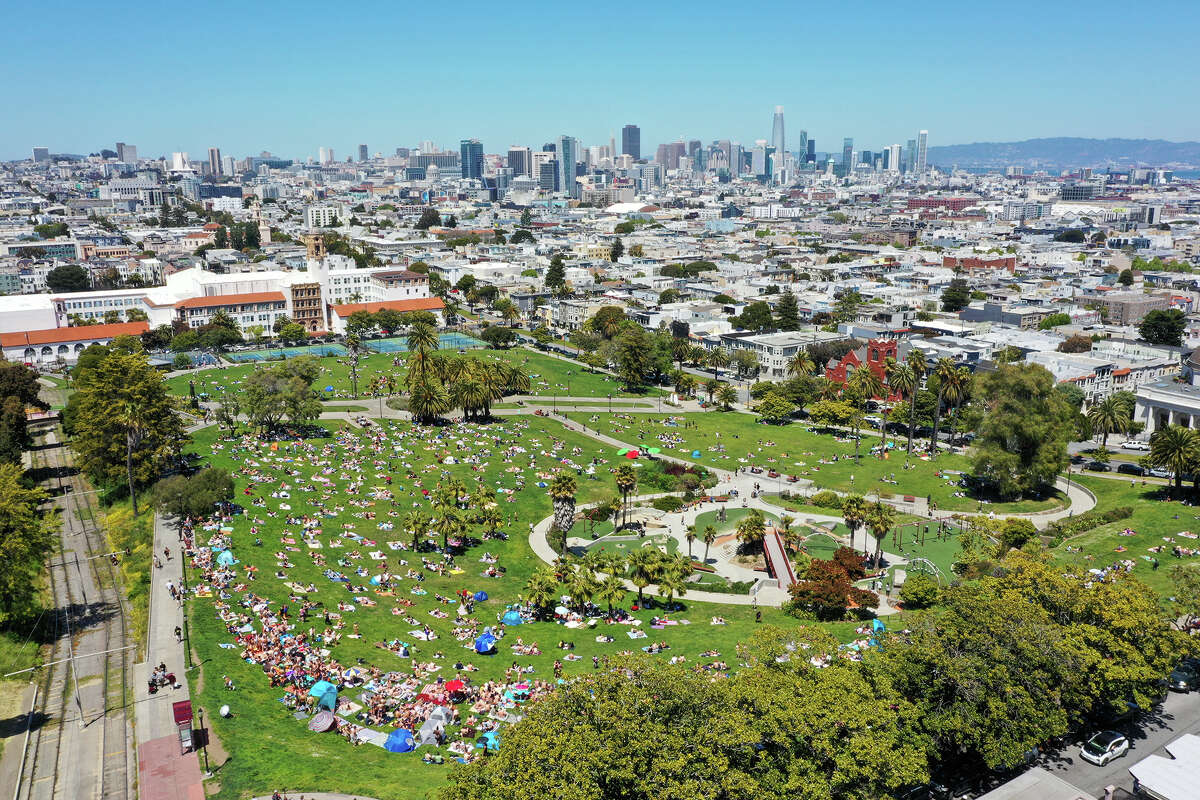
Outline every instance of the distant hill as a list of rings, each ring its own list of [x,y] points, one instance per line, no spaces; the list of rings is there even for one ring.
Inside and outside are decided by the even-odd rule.
[[[1200,164],[1200,142],[1174,142],[1157,139],[1099,139],[1068,137],[1055,137],[1012,142],[991,142],[929,147],[928,163],[944,167],[996,167],[1015,166],[1058,169],[1077,167],[1132,166],[1154,166],[1195,167]]]

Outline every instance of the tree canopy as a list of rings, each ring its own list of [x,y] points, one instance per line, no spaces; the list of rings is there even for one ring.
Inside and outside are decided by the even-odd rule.
[[[1154,309],[1147,313],[1139,325],[1138,331],[1141,338],[1151,344],[1178,346],[1182,343],[1182,337],[1186,321],[1183,311],[1176,309]]]

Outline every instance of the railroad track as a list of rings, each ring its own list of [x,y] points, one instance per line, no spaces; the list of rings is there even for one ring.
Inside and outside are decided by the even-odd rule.
[[[108,550],[103,532],[96,523],[97,507],[82,477],[73,473],[73,455],[62,441],[61,429],[56,426],[43,432],[53,432],[58,439],[35,452],[35,466],[46,468],[50,475],[44,483],[61,515],[61,551],[50,560],[50,587],[57,609],[55,635],[49,664],[39,682],[35,712],[40,722],[31,732],[21,767],[21,779],[15,800],[129,800],[135,793],[132,788],[136,767],[129,715],[132,711],[131,662],[132,657],[126,610],[118,570],[105,554]],[[76,662],[67,660],[73,650]]]

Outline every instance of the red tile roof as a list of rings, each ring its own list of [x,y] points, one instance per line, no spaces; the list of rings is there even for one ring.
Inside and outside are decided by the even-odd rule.
[[[176,303],[176,308],[208,308],[261,303],[268,302],[287,302],[282,292],[259,292],[253,293],[219,295],[191,298]]]
[[[444,303],[439,297],[360,303],[333,305],[332,310],[339,316],[345,318],[358,311],[366,311],[370,313],[374,313],[386,308],[394,311],[401,312],[422,310],[437,311],[444,309]]]
[[[0,334],[0,345],[6,348],[11,347],[71,343],[113,338],[122,335],[139,335],[149,330],[149,324],[143,321],[48,329]]]

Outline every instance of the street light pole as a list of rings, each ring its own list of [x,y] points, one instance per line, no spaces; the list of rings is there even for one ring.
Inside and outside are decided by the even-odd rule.
[[[211,778],[212,774],[207,756],[208,735],[203,722],[203,711],[202,707],[197,706],[196,712],[200,729],[201,741],[201,748],[204,762],[205,776]]]

